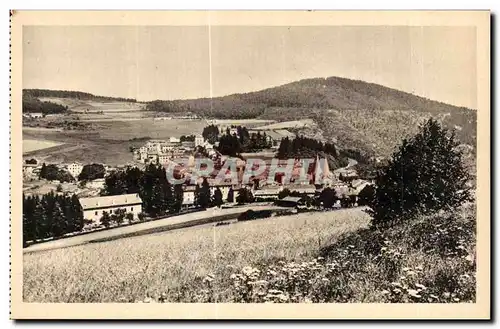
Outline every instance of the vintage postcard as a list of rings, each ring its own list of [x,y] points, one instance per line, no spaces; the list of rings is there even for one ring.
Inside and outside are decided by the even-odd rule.
[[[11,18],[11,319],[490,319],[490,11],[147,11],[13,11]]]

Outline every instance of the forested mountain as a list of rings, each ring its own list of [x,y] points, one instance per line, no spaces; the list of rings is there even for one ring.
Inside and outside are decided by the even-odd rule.
[[[463,107],[458,107],[417,96],[412,94],[367,82],[336,77],[301,80],[280,86],[259,91],[213,98],[205,98],[188,100],[154,101],[148,103],[147,109],[152,111],[173,112],[192,112],[206,117],[217,118],[258,118],[282,121],[306,118],[312,118],[317,123],[321,137],[327,140],[337,140],[340,145],[367,150],[372,150],[381,155],[388,155],[402,138],[410,134],[414,134],[419,124],[432,116],[436,118],[448,128],[454,129],[462,142],[475,148],[476,140],[476,111]]]

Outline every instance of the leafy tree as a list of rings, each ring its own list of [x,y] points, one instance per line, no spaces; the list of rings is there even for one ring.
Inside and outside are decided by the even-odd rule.
[[[29,159],[25,160],[25,163],[28,164],[37,164],[37,160],[33,158],[31,159]]]
[[[94,164],[90,164],[84,165],[84,166],[81,172],[78,177],[79,180],[86,180],[88,181],[97,179],[102,178],[104,178],[106,172],[104,167],[102,164],[92,163]]]
[[[375,196],[375,188],[373,185],[369,184],[370,185],[367,185],[362,189],[358,195],[358,205],[362,206],[370,204]]]
[[[328,187],[324,189],[323,190],[320,195],[319,198],[320,203],[322,203],[324,208],[332,208],[335,204],[338,199],[336,192],[334,189]]]
[[[236,196],[236,201],[238,204],[242,204],[254,202],[254,197],[250,190],[246,188],[241,188],[239,191],[237,198]]]
[[[214,206],[221,207],[223,203],[223,196],[221,191],[219,187],[218,186],[214,192],[213,200],[212,203]]]
[[[232,187],[231,186],[228,192],[227,200],[229,203],[233,203],[234,201],[234,191]]]
[[[126,214],[125,217],[130,224],[134,219],[134,214],[129,212],[129,213]]]
[[[104,211],[103,214],[100,219],[100,223],[105,227],[108,228],[110,226],[111,222],[111,218],[108,212]]]
[[[459,143],[455,137],[455,133],[443,128],[437,121],[431,118],[425,124],[421,125],[418,133],[410,139],[404,139],[402,144],[389,161],[387,166],[378,173],[376,180],[376,190],[374,199],[369,204],[370,208],[369,213],[373,216],[372,227],[385,227],[414,217],[419,214],[430,214],[442,209],[449,210],[471,200],[470,188],[468,186],[470,176],[463,163],[462,154],[458,147]]]
[[[61,184],[58,184],[56,190],[58,192],[62,192],[63,190],[63,188]]]
[[[214,144],[218,139],[219,134],[219,130],[217,126],[213,125],[209,125],[209,126],[204,127],[202,134],[202,135],[206,141],[207,140],[209,143]]]
[[[138,218],[140,221],[144,221],[146,217],[145,213],[142,212],[138,214]]]
[[[120,208],[118,210],[117,208],[111,216],[110,215],[111,222],[115,222],[117,225],[121,225],[123,222],[125,218],[126,213],[126,209]]]

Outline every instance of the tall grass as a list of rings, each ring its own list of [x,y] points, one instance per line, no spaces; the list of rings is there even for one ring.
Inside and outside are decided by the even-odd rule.
[[[415,219],[383,231],[367,229],[369,219],[360,208],[320,213],[311,213],[218,226],[209,226],[77,247],[25,255],[24,264],[24,299],[30,302],[277,302],[359,302],[386,303],[397,302],[454,303],[475,302],[476,294],[476,226],[475,207]]]
[[[327,245],[337,236],[367,226],[369,217],[360,209],[348,209],[332,212],[310,213],[245,222],[216,227],[212,225],[119,240],[24,255],[24,272],[23,283],[24,301],[30,302],[130,302],[150,297],[173,301],[193,301],[199,299],[198,295],[203,287],[203,280],[208,274],[221,278],[228,277],[235,271],[249,264],[259,266],[280,261],[302,261],[315,257],[319,249]],[[224,301],[230,299],[231,282],[221,282],[210,300]]]

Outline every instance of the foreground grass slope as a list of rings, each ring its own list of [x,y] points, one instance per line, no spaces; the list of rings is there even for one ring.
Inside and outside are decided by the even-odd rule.
[[[90,245],[24,255],[24,299],[28,302],[121,302],[141,301],[152,302],[295,302],[474,302],[476,293],[475,232],[476,225],[475,206],[456,210],[453,214],[441,213],[417,219],[382,232],[368,229],[369,217],[360,209],[351,209],[329,212],[303,214],[239,223],[218,227],[208,226]]]
[[[305,261],[316,256],[319,249],[330,244],[332,240],[344,233],[357,230],[367,226],[369,217],[359,208],[319,213],[307,213],[291,216],[239,223],[225,226],[193,228],[165,233],[30,254],[24,256],[24,300],[28,302],[112,302],[141,300],[149,296],[156,297],[162,296],[168,301],[192,301],[200,299],[199,295],[202,288],[202,280],[208,275],[229,279],[231,274],[248,265],[259,266],[284,261]],[[221,301],[232,299],[231,282],[221,282],[217,292],[211,297]]]

